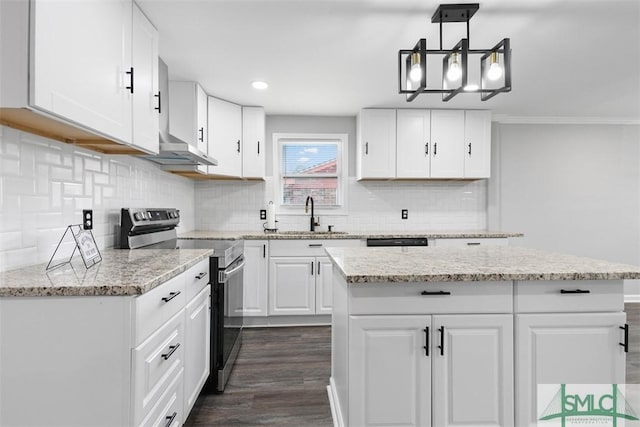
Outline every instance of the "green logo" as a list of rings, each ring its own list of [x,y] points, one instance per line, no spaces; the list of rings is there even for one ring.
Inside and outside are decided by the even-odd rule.
[[[568,421],[574,425],[591,425],[604,423],[614,427],[618,427],[618,420],[639,421],[638,417],[627,401],[618,384],[604,385],[591,385],[587,384],[571,385],[569,391],[566,384],[560,384],[555,394],[539,418],[540,421],[548,421],[555,420],[560,422],[561,427],[565,427]]]

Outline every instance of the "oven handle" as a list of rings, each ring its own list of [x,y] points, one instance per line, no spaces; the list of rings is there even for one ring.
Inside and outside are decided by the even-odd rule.
[[[222,283],[226,283],[232,276],[236,274],[241,270],[242,270],[245,264],[245,261],[244,256],[241,256],[241,260],[240,264],[236,267],[228,271],[220,271],[219,274],[219,282]]]

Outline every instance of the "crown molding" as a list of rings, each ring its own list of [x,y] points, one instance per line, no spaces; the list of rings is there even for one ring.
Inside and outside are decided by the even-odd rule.
[[[579,125],[640,125],[640,118],[636,119],[625,117],[581,117],[559,116],[514,116],[502,114],[494,114],[491,121],[503,124],[556,124]]]

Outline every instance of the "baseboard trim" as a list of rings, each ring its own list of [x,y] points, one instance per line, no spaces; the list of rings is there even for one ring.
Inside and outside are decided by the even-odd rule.
[[[332,377],[330,379],[330,383],[327,387],[327,391],[330,405],[333,422],[334,427],[344,427],[344,424],[342,416],[342,412],[340,406],[338,397],[336,391],[335,384]]]
[[[624,302],[627,303],[640,303],[640,295],[625,295],[624,298]]]
[[[302,326],[331,326],[331,315],[310,315],[308,316],[279,316],[257,317],[244,317],[243,322],[243,326],[248,328],[253,327],[279,327]]]

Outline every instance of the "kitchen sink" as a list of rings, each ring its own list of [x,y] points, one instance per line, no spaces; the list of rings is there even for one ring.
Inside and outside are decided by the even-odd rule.
[[[332,232],[326,231],[280,231],[282,232],[278,232],[278,234],[291,235],[343,235],[348,234],[347,232],[343,231],[330,231]]]

